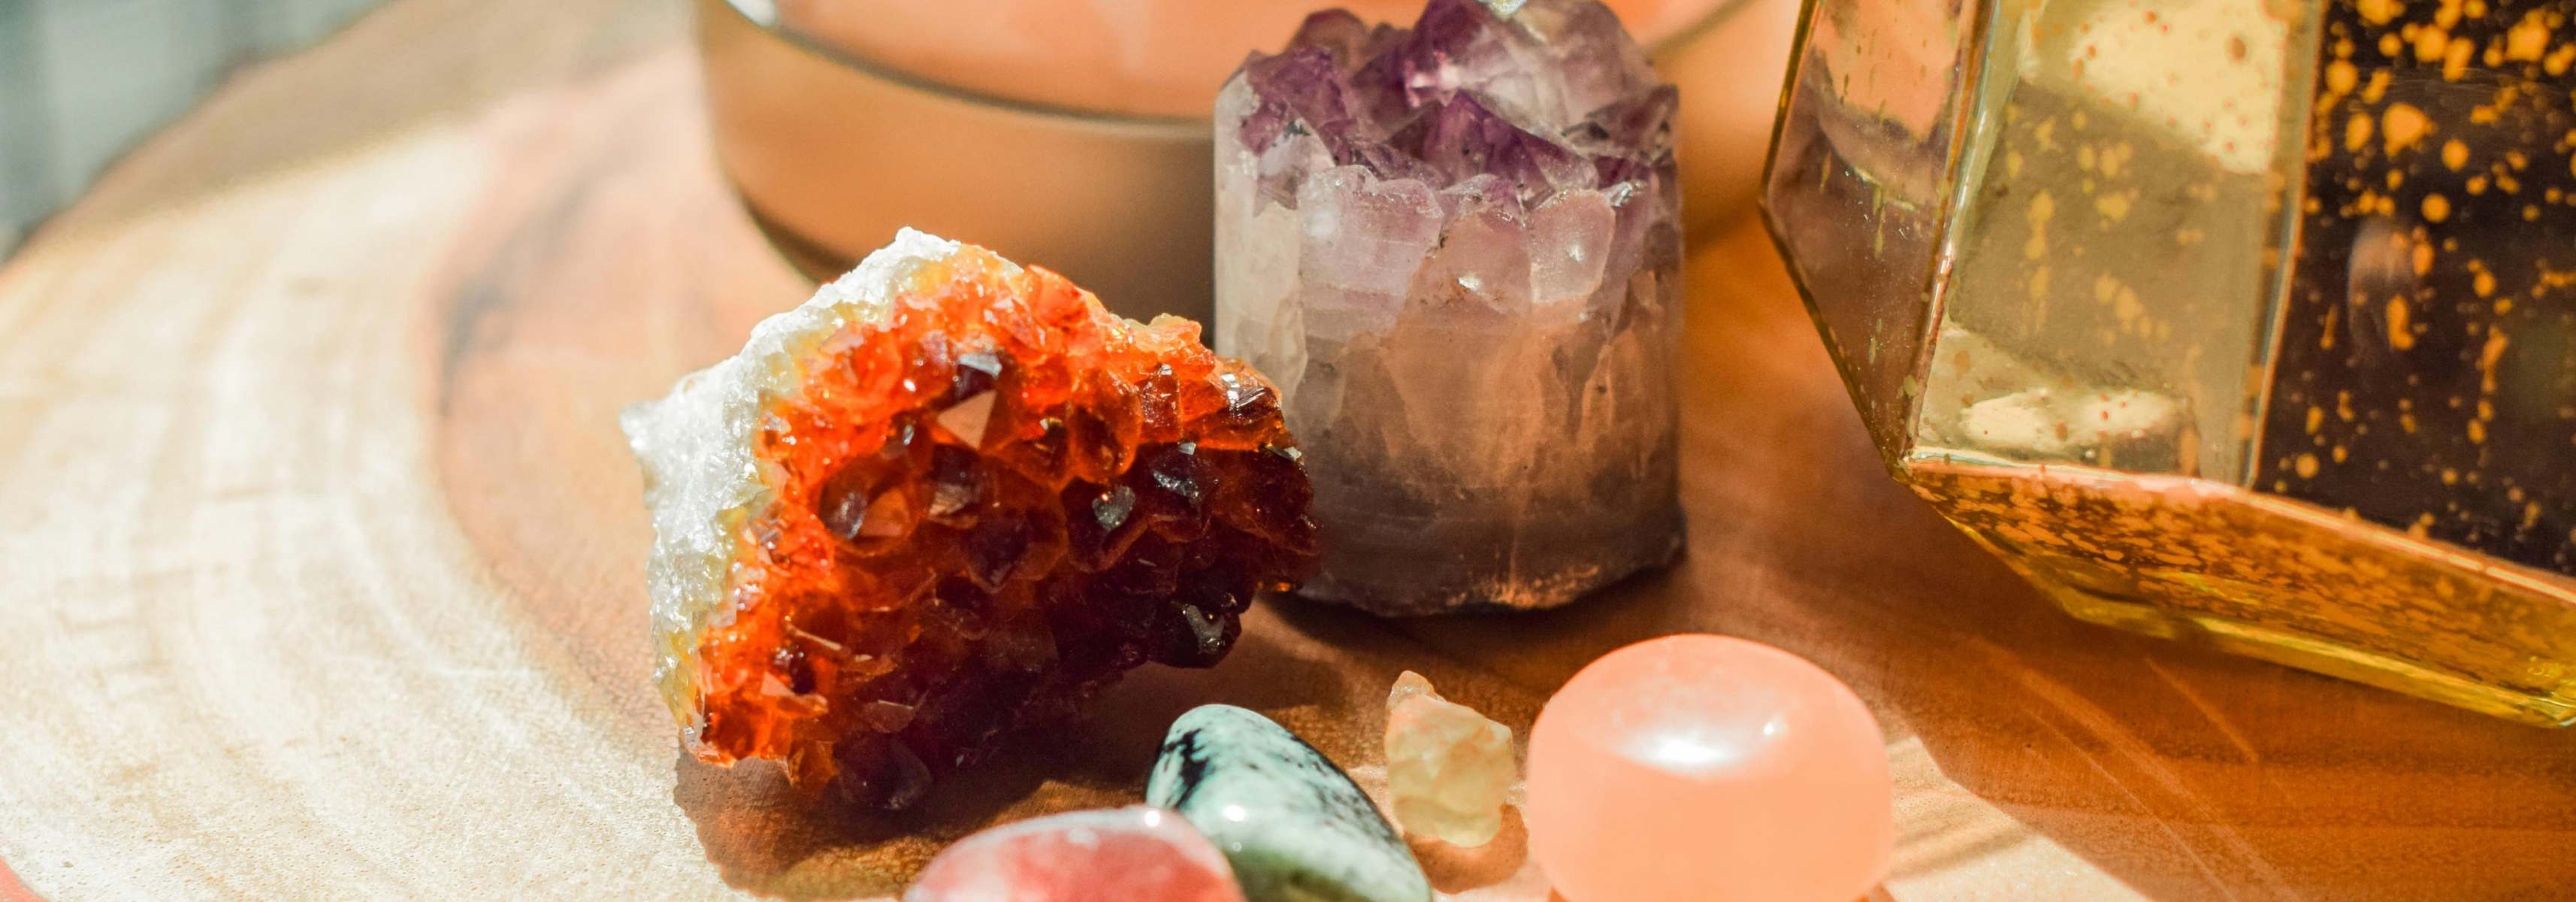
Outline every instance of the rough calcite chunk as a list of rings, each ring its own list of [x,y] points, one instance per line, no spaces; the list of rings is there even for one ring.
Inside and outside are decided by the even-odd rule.
[[[1255,711],[1212,703],[1187,711],[1172,724],[1146,784],[1147,804],[1172,809],[1198,827],[1226,853],[1250,902],[1431,902],[1429,879],[1399,835],[1365,794],[1340,768],[1291,732]]]
[[[928,864],[902,898],[908,902],[1245,902],[1225,855],[1183,818],[1162,809],[1141,806],[1111,810],[1078,811],[1031,819],[985,830],[952,844]]]
[[[1502,813],[1519,773],[1510,729],[1468,707],[1442,698],[1426,678],[1408,670],[1400,676],[1390,691],[1384,744],[1388,760],[1388,782],[1395,819],[1408,832],[1464,847],[1481,846],[1491,841],[1502,827]]]
[[[1611,12],[1590,0],[1432,0],[1413,29],[1366,26],[1344,12],[1316,13],[1279,55],[1253,55],[1220,94],[1216,110],[1219,345],[1276,378],[1314,466],[1317,514],[1330,534],[1323,571],[1301,593],[1393,615],[1482,607],[1545,608],[1672,557],[1680,542],[1674,442],[1680,236],[1670,128],[1677,93],[1657,79]]]
[[[1196,325],[1167,317],[1146,326],[1116,317],[1061,276],[910,230],[801,306],[761,323],[740,355],[683,379],[665,400],[635,406],[622,420],[643,469],[656,537],[648,569],[662,692],[702,760],[775,759],[800,787],[838,784],[865,803],[902,807],[939,774],[970,764],[1010,731],[1068,716],[1088,696],[1145,661],[1207,667],[1226,653],[1254,591],[1294,580],[1313,564],[1310,492],[1269,383],[1199,345]]]

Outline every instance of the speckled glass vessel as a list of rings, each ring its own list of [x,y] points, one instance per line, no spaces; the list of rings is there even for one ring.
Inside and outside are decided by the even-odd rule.
[[[2082,619],[2208,644],[2539,724],[2576,724],[2576,161],[2576,9],[2563,2],[2354,0],[1810,0],[1803,20],[1764,192],[1769,221],[1871,432],[1899,477]]]

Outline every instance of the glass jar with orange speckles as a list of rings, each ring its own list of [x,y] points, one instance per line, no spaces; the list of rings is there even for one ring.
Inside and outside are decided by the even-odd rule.
[[[2565,0],[1809,0],[1764,188],[1769,222],[1867,424],[1897,476],[2080,618],[2224,648],[2534,723],[2576,725],[2576,20]]]

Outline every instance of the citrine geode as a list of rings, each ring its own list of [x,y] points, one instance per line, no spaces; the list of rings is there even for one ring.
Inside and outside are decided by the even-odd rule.
[[[940,774],[971,764],[1012,731],[1068,717],[1087,697],[1143,662],[1206,667],[1227,653],[1255,590],[1292,582],[1313,564],[1308,483],[1268,382],[1199,345],[1197,325],[1170,317],[1142,325],[1108,314],[1094,297],[1045,269],[1022,268],[984,250],[909,231],[803,305],[759,324],[741,354],[683,379],[665,400],[637,405],[622,418],[645,479],[656,537],[648,570],[661,686],[692,752],[704,760],[773,759],[802,787],[837,784],[866,803],[901,808]]]
[[[1282,53],[1252,56],[1219,95],[1216,110],[1218,343],[1276,379],[1314,466],[1317,515],[1329,534],[1322,571],[1300,593],[1385,614],[1553,606],[1675,555],[1682,527],[1675,494],[1673,362],[1678,328],[1680,233],[1670,125],[1677,101],[1609,10],[1589,0],[1432,0],[1412,30],[1368,25],[1338,10],[1310,16]]]

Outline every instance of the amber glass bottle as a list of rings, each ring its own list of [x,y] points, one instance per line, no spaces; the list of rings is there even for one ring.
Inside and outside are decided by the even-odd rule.
[[[2080,618],[2212,645],[2540,724],[2576,724],[2576,162],[2576,7],[2537,0],[1814,0],[1806,10],[1765,188],[1770,223],[1862,412],[1897,475]]]

